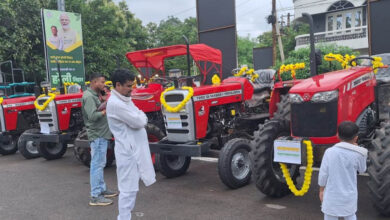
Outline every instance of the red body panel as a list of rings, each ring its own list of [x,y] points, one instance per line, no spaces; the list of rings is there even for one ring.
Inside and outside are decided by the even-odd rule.
[[[277,82],[274,84],[274,88],[272,92],[271,99],[270,97],[269,110],[270,118],[273,118],[274,112],[276,112],[277,108],[277,106],[276,104],[280,102],[280,99],[281,91],[284,90],[288,89],[287,90],[293,86],[298,84],[299,83],[303,81],[301,80],[290,80],[292,81],[287,81]]]
[[[16,130],[17,126],[17,122],[18,112],[21,111],[26,110],[35,109],[34,103],[33,103],[35,100],[35,96],[29,96],[27,97],[22,97],[16,98],[4,99],[2,105],[4,109],[5,128],[8,131]]]
[[[76,108],[81,108],[82,104],[82,97],[83,93],[77,93],[73,94],[56,95],[55,99],[57,110],[57,114],[59,126],[59,130],[64,131],[69,129],[69,125],[71,114],[71,109]],[[67,103],[61,103],[61,101],[65,102]]]
[[[376,80],[370,67],[355,67],[347,70],[338,71],[320,75],[304,80],[290,89],[289,93],[300,94],[302,98],[303,96],[305,101],[309,101],[314,94],[318,92],[338,90],[339,91],[337,124],[347,120],[350,121],[356,121],[362,111],[375,101],[374,87],[376,86]],[[314,144],[334,144],[339,141],[336,135],[331,137],[310,137]]]
[[[139,88],[133,89],[131,94],[132,100],[137,107],[145,113],[152,112],[160,111],[161,109],[160,96],[164,89],[162,85],[160,84],[154,83],[150,83],[152,84],[148,84],[146,88]]]
[[[224,105],[231,103],[242,102],[246,100],[251,99],[254,91],[252,84],[245,78],[228,78],[223,81],[219,86],[207,86],[195,87],[194,90],[193,101],[194,99],[194,113],[196,124],[196,139],[200,139],[206,136],[210,108],[214,106]],[[228,93],[231,91],[237,91],[240,90],[241,92],[240,94]],[[204,110],[204,114],[199,114],[200,110]]]

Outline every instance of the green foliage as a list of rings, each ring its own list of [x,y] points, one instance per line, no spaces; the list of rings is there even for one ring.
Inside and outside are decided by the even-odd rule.
[[[257,42],[256,44],[255,40],[251,39],[248,37],[242,37],[238,36],[237,42],[238,56],[238,62],[239,66],[246,65],[248,65],[249,68],[253,68],[253,48],[257,47]]]
[[[81,13],[82,21],[84,52],[85,67],[87,75],[93,72],[100,72],[108,76],[117,66],[117,56],[119,59],[119,66],[129,68],[131,66],[125,57],[126,52],[140,49],[144,49],[150,45],[148,41],[148,32],[139,19],[135,18],[133,14],[129,11],[125,2],[120,2],[118,6],[111,0],[92,0],[88,1],[72,0],[66,0],[66,11],[70,12]],[[40,82],[46,75],[40,9],[42,8],[56,10],[57,6],[57,0],[2,0],[0,4],[0,62],[6,60],[12,60],[14,67],[22,68],[25,72],[27,76],[27,80],[32,81],[36,76]]]
[[[319,74],[342,69],[341,65],[337,61],[329,62],[324,60],[323,58],[326,54],[331,53],[344,55],[346,54],[358,56],[360,54],[352,50],[351,48],[347,47],[338,46],[334,44],[329,45],[317,45],[316,48],[321,50],[322,58],[322,64],[318,66],[318,72]],[[276,65],[274,68],[275,70],[279,70],[280,66],[283,64],[292,64],[304,62],[305,64],[305,68],[301,70],[296,70],[296,79],[304,79],[310,77],[310,48],[308,47],[306,48],[302,48],[297,50],[293,50],[289,53],[287,58],[284,63],[277,61]],[[292,79],[291,75],[288,71],[287,73],[282,74],[282,80],[288,80]]]
[[[0,2],[0,61],[11,60],[14,67],[22,68],[25,72],[28,81],[33,81],[35,77],[39,80],[41,80],[45,74],[44,49],[42,42],[42,32],[40,14],[40,8],[46,8],[50,2],[46,1],[31,0],[27,1],[23,0],[6,0]]]
[[[191,17],[186,19],[183,21],[175,17],[171,16],[166,20],[162,20],[158,25],[154,23],[149,23],[147,26],[149,36],[148,40],[148,44],[152,47],[158,47],[174,45],[179,44],[185,44],[185,40],[183,39],[183,35],[187,37],[191,45],[198,42],[197,33],[197,25],[196,18]],[[179,69],[183,70],[183,74],[187,76],[187,63],[186,56],[178,56],[180,57],[167,58],[165,61],[165,65],[166,73],[171,69]],[[191,68],[192,76],[197,69],[197,66],[192,64]]]

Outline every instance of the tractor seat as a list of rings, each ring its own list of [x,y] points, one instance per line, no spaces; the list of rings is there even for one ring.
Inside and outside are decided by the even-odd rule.
[[[67,93],[69,94],[80,93],[81,87],[80,85],[70,85],[67,89]]]

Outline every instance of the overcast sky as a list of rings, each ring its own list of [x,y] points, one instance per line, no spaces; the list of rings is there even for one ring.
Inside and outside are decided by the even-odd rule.
[[[136,17],[142,20],[144,25],[150,22],[158,23],[169,16],[172,15],[182,20],[188,17],[196,17],[196,0],[126,0],[130,11],[136,15]],[[265,18],[271,13],[272,0],[235,0],[236,4],[237,31],[239,36],[246,36],[249,34],[252,38],[256,37],[263,32],[271,30],[272,26],[267,23]],[[289,12],[293,15],[293,0],[276,0],[276,3],[278,11],[278,16],[280,19],[280,15],[285,15]],[[121,0],[115,0],[115,2],[119,2]],[[288,18],[284,18],[286,22]]]

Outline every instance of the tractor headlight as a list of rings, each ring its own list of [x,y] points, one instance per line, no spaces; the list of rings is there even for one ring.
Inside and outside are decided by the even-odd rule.
[[[289,94],[289,99],[290,103],[302,103],[304,101],[302,97],[298,94]]]
[[[312,96],[311,101],[314,102],[320,103],[321,102],[329,102],[334,100],[338,98],[338,90],[333,90],[335,91],[319,92],[317,93]]]

